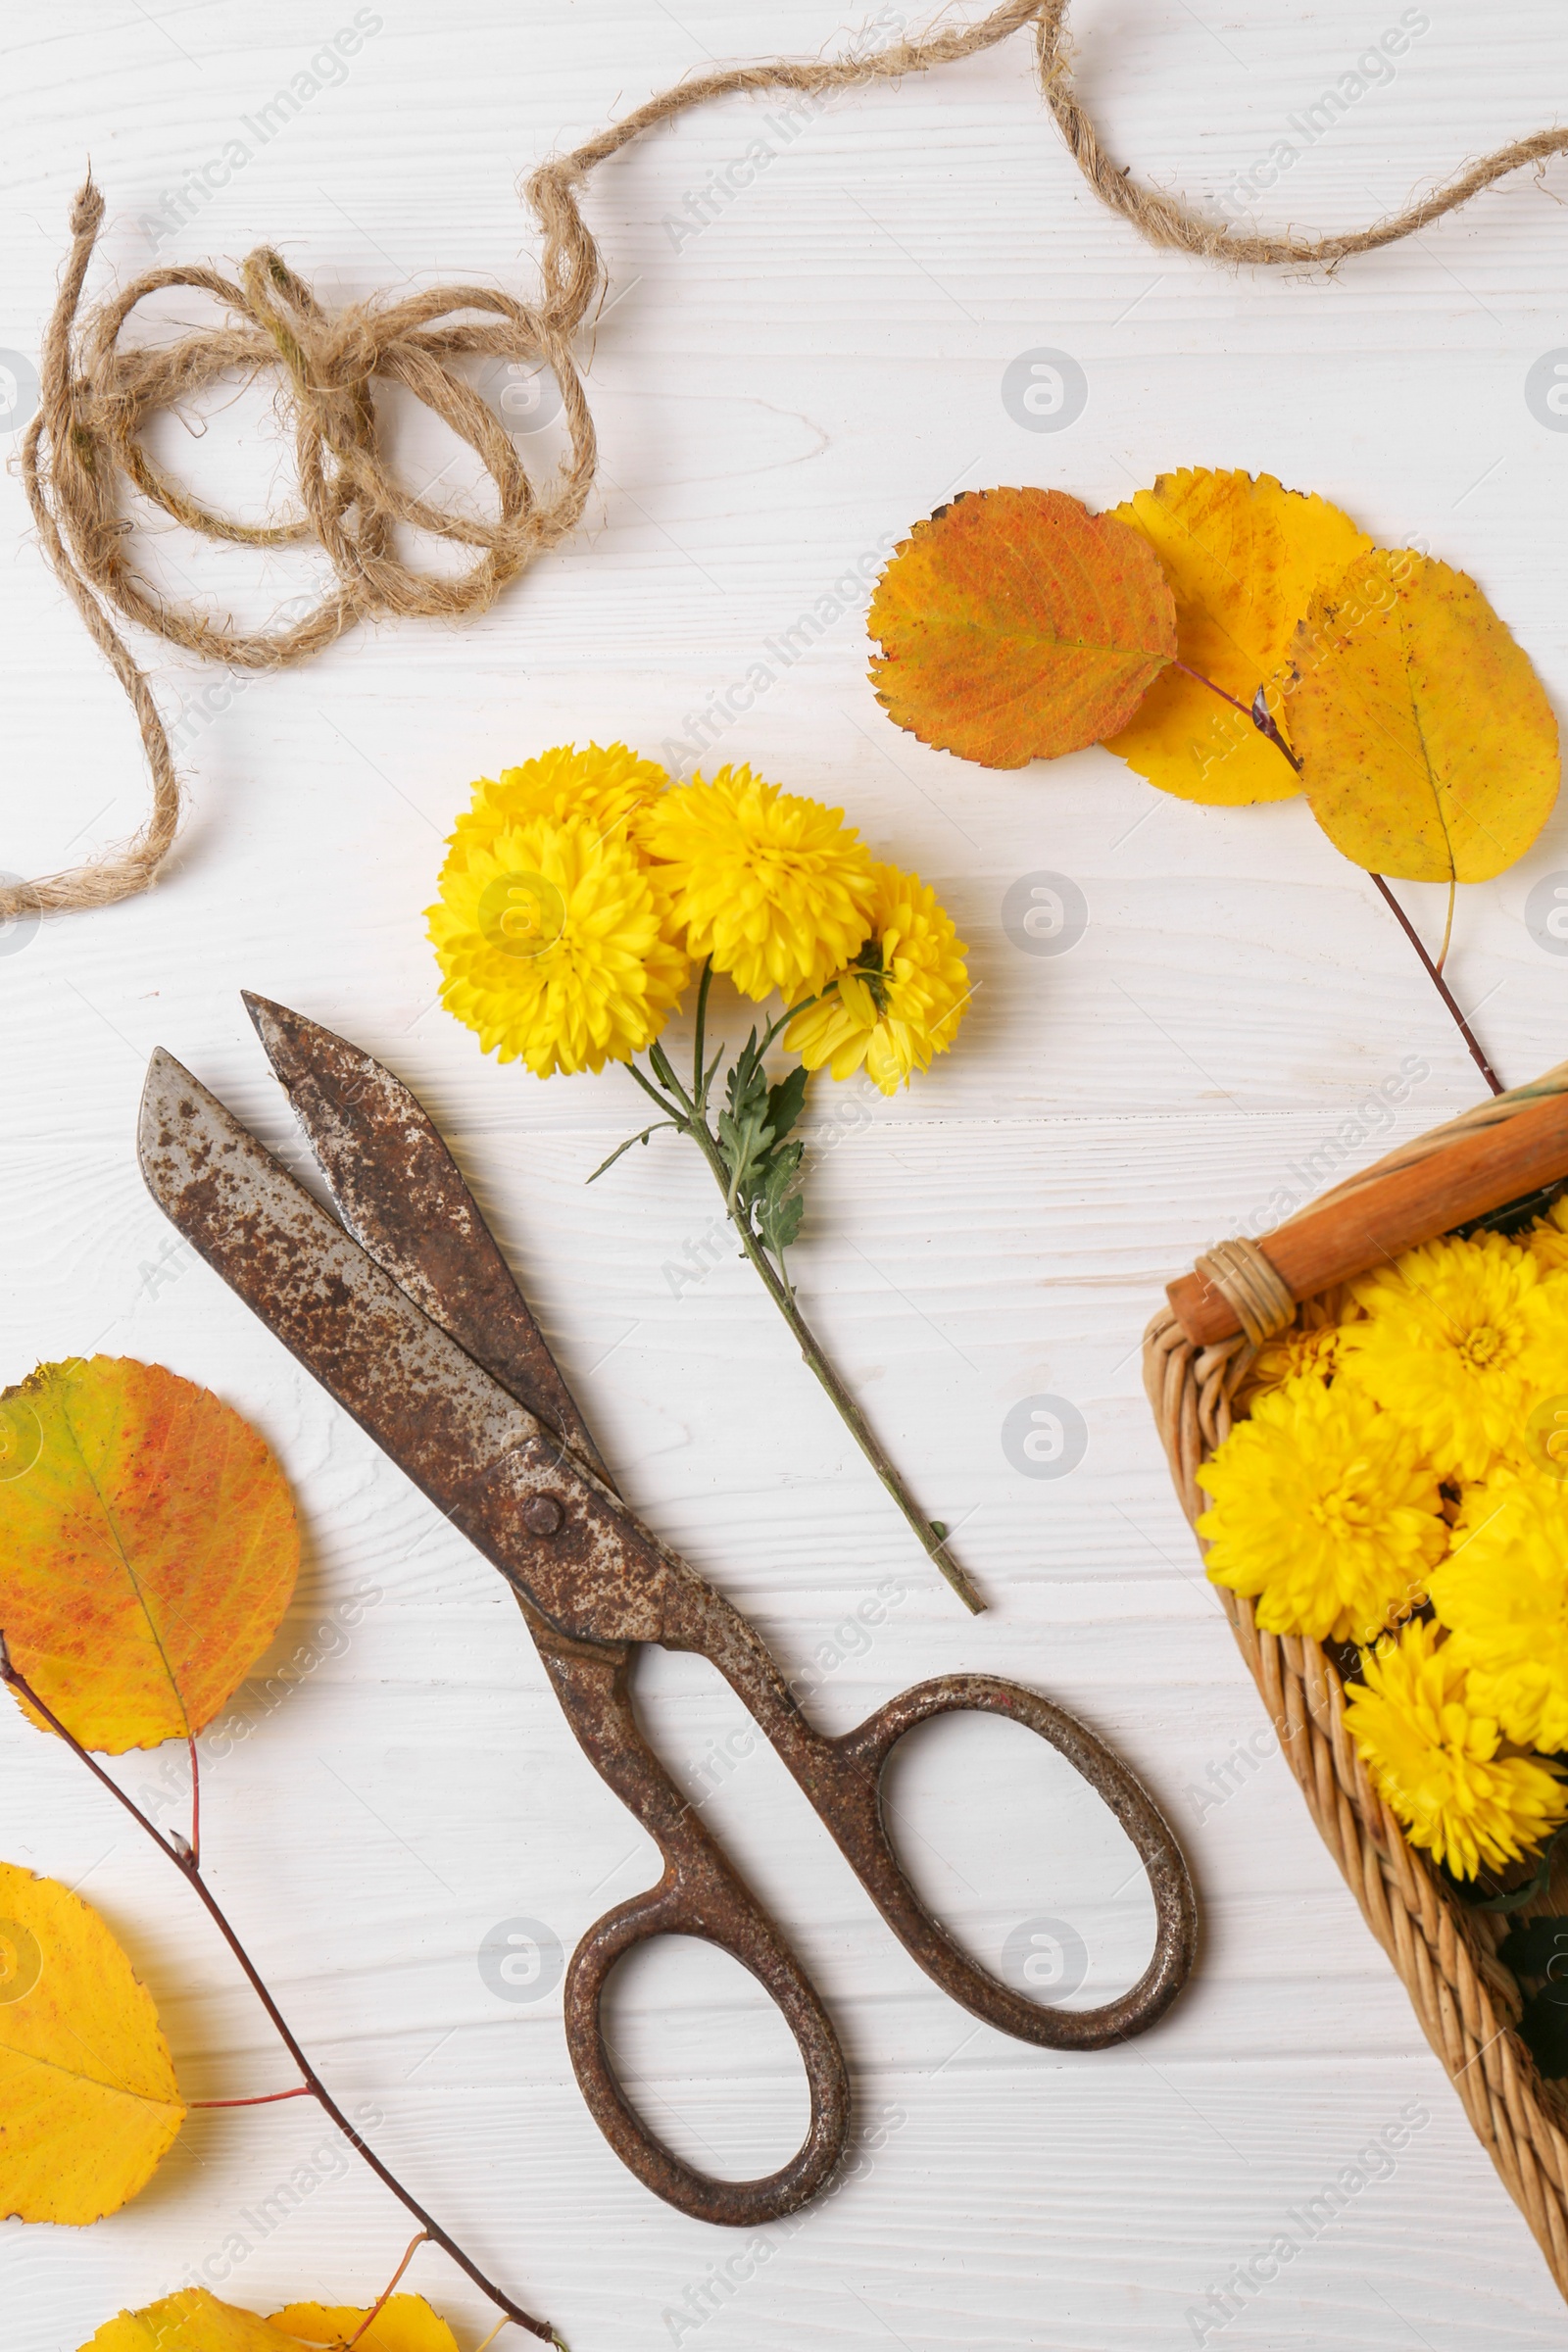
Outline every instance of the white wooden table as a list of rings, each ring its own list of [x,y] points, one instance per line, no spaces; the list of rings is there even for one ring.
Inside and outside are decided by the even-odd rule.
[[[1254,1209],[1409,1056],[1424,1070],[1389,1132],[1410,1135],[1475,1100],[1477,1075],[1373,891],[1294,805],[1214,812],[1157,796],[1104,753],[1000,775],[923,750],[879,714],[855,609],[713,738],[716,753],[842,804],[881,850],[934,879],[970,944],[979,995],[956,1053],[835,1141],[825,1085],[800,1277],[810,1314],[995,1605],[972,1624],[924,1566],[740,1263],[671,1282],[715,1206],[705,1172],[668,1140],[583,1188],[641,1102],[623,1076],[539,1083],[492,1064],[441,1010],[420,913],[467,780],[565,738],[672,743],[845,573],[959,487],[1043,482],[1105,506],[1182,463],[1265,468],[1475,572],[1559,697],[1568,686],[1561,516],[1568,440],[1526,408],[1526,370],[1568,337],[1564,169],[1517,178],[1419,240],[1322,279],[1227,273],[1151,252],[1090,197],[1047,123],[1019,41],[960,69],[781,122],[739,103],[692,117],[601,172],[589,205],[612,280],[590,377],[605,463],[589,524],[475,627],[390,626],[241,693],[155,655],[191,788],[183,850],[155,896],[10,939],[4,992],[3,1377],[93,1348],[168,1363],[249,1412],[283,1454],[309,1530],[298,1607],[236,1707],[252,1728],[208,1774],[212,1878],[350,2112],[471,2251],[585,2352],[963,2346],[1140,2352],[1194,2342],[1193,2309],[1413,2101],[1427,2122],[1222,2334],[1229,2346],[1518,2351],[1564,2341],[1562,2305],[1306,1817],[1194,1557],[1141,1396],[1137,1341],[1165,1277]],[[578,1758],[505,1590],[208,1273],[169,1245],[132,1158],[145,1056],[164,1043],[270,1138],[291,1128],[238,1003],[246,985],[360,1039],[412,1080],[451,1135],[636,1506],[752,1614],[791,1668],[817,1663],[819,1720],[841,1728],[908,1680],[962,1666],[1009,1671],[1079,1709],[1137,1762],[1184,1831],[1206,1913],[1199,1978],[1160,2030],[1108,2055],[1054,2059],[973,2026],[908,1963],[711,1674],[655,1655],[639,1683],[652,1733],[787,1923],[841,2025],[871,2144],[848,2184],[754,2258],[642,2192],[601,2142],[566,2069],[552,1950],[651,1876],[651,1849]],[[533,283],[516,175],[707,57],[833,48],[846,30],[824,2],[382,0],[353,61],[259,142],[245,131],[354,11],[74,0],[7,19],[0,347],[34,358],[87,155],[110,206],[97,281],[274,242],[327,300],[460,276]],[[74,2352],[101,2321],[198,2277],[245,2306],[374,2295],[409,2234],[405,2217],[299,2105],[194,2118],[151,2189],[90,2233],[0,2227],[6,2352]],[[956,1929],[994,1961],[1018,1929],[1087,1952],[1083,2001],[1129,1980],[1148,1942],[1148,1901],[1094,1801],[1006,1727],[980,1724],[916,1746],[897,1791],[914,1868]],[[1081,83],[1117,157],[1196,197],[1232,189],[1402,13],[1391,0],[1334,0],[1314,12],[1081,0]],[[188,2096],[243,2096],[291,2079],[254,2004],[180,1885],[72,1764],[0,1708],[0,1855],[85,1887],[153,1987]],[[1446,9],[1256,205],[1265,219],[1349,225],[1568,104],[1568,42],[1547,0],[1502,0],[1486,14]],[[37,872],[133,829],[145,789],[127,710],[41,562],[15,472],[0,484],[6,866]],[[629,2077],[680,2147],[732,2171],[762,2169],[794,2146],[805,2101],[784,2030],[731,1963],[683,1945],[627,1972],[615,2027]],[[1530,936],[1526,897],[1568,859],[1565,817],[1513,873],[1465,893],[1450,974],[1508,1080],[1568,1052],[1563,964]],[[255,511],[288,460],[263,393],[157,445],[221,502]],[[319,576],[310,564],[244,564],[161,533],[148,560],[257,620]],[[1023,1477],[1003,1450],[1006,1414],[1039,1395],[1070,1399],[1089,1442],[1070,1477]],[[1090,921],[1068,955],[1025,953],[1003,925],[1008,888],[1043,872],[1076,882]],[[1008,364],[1043,348],[1078,361],[1088,406],[1057,433],[1026,429],[1003,403]],[[543,1929],[541,1977],[496,1992],[480,1948],[520,1919]],[[481,2300],[430,2251],[412,2274],[472,2347],[490,2324]],[[206,206],[154,240],[158,208],[236,138],[251,150]],[[687,201],[762,136],[774,159],[696,234]],[[396,412],[408,478],[466,481],[436,426]],[[126,1760],[126,1785],[157,1789],[158,1757]]]

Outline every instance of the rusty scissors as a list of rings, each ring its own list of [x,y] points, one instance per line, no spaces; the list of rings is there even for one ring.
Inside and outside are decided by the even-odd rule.
[[[838,1739],[814,1731],[753,1627],[624,1506],[528,1307],[438,1131],[407,1088],[368,1054],[298,1014],[247,994],[246,1006],[321,1169],[337,1219],[170,1054],[153,1054],[141,1106],[138,1150],[148,1188],[183,1236],[511,1585],[573,1734],[598,1772],[659,1845],[664,1868],[657,1886],[612,1909],[581,1938],[564,1982],[564,2033],[582,2095],[615,2152],[642,2182],[684,2213],[710,2222],[754,2227],[805,2205],[830,2177],[846,2145],[851,2102],[847,2071],[829,2016],[796,1955],[646,1742],[633,1708],[630,1664],[640,1642],[703,1654],[722,1674],[780,1755],[901,1943],[942,1988],[983,2022],[1048,2048],[1098,2049],[1149,2028],[1173,2001],[1194,1964],[1197,1919],[1190,1874],[1166,1823],[1134,1773],[1087,1728],[1032,1690],[991,1675],[950,1674],[910,1688]],[[1074,2011],[1040,2005],[984,1971],[923,1907],[883,1825],[880,1785],[891,1750],[917,1723],[956,1709],[992,1712],[1023,1724],[1056,1748],[1103,1798],[1137,1849],[1153,1891],[1156,1948],[1137,1984],[1100,2007]],[[609,1972],[634,1945],[666,1933],[706,1938],[746,1965],[782,2011],[805,2060],[810,2124],[796,2156],[769,2176],[742,2182],[704,2176],[658,2140],[624,2095],[604,2043],[600,2007]]]

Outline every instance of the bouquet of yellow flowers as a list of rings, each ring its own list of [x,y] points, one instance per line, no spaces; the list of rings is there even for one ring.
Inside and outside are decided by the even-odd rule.
[[[1460,1883],[1496,1873],[1539,1853],[1568,1818],[1568,1201],[1560,1200],[1515,1237],[1492,1229],[1424,1244],[1307,1310],[1300,1324],[1261,1349],[1237,1402],[1247,1413],[1197,1475],[1212,1505],[1198,1521],[1211,1579],[1252,1598],[1261,1630],[1346,1644],[1347,1723],[1373,1784],[1417,1845]]]
[[[918,876],[876,859],[839,808],[782,790],[740,765],[675,785],[662,767],[620,745],[558,748],[474,785],[470,808],[458,818],[429,920],[447,1007],[504,1061],[519,1059],[539,1078],[623,1063],[662,1114],[593,1173],[665,1127],[693,1140],[716,1181],[737,1238],[850,1429],[939,1569],[972,1609],[982,1604],[947,1546],[948,1528],[921,1512],[800,1312],[786,1259],[804,1216],[801,1120],[808,1074],[825,1067],[836,1081],[860,1072],[890,1096],[952,1045],[972,991],[956,926]],[[777,996],[783,1009],[752,1033],[719,1081],[725,1047],[709,1054],[710,995],[715,973],[760,1005]],[[660,1038],[697,976],[691,1071],[683,1079]],[[796,1062],[772,1079],[763,1059],[776,1047]]]

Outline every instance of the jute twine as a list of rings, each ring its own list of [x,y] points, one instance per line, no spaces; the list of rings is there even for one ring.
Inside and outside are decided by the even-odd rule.
[[[1315,1641],[1261,1632],[1250,1599],[1214,1587],[1318,1831],[1407,1991],[1419,2023],[1505,2186],[1524,2214],[1561,2292],[1568,2298],[1568,2084],[1544,2082],[1517,2028],[1525,1996],[1513,1973],[1496,1956],[1505,1933],[1520,1918],[1562,1914],[1568,1895],[1560,1865],[1549,1887],[1511,1919],[1474,1910],[1459,1900],[1374,1789],[1347,1727],[1344,1685],[1333,1658]],[[1256,1344],[1241,1334],[1204,1348],[1189,1340],[1167,1306],[1150,1324],[1144,1343],[1145,1382],[1179,1501],[1191,1523],[1207,1507],[1197,1472],[1227,1437]],[[1313,1203],[1346,1196],[1568,1089],[1568,1062],[1404,1145]]]
[[[42,351],[40,408],[23,443],[23,474],[44,552],[132,702],[154,788],[150,818],[135,839],[77,868],[0,890],[0,917],[108,905],[145,890],[170,853],[179,821],[180,788],[167,732],[148,684],[112,617],[138,624],[170,644],[244,670],[277,669],[318,652],[362,618],[421,613],[453,618],[482,612],[528,564],[577,525],[596,473],[595,432],[571,345],[606,280],[599,251],[583,218],[580,193],[596,166],[684,111],[728,96],[781,90],[817,94],[901,76],[970,57],[1033,25],[1042,92],[1075,161],[1097,194],[1152,244],[1230,264],[1329,266],[1410,235],[1507,173],[1568,148],[1568,130],[1545,130],[1501,148],[1415,205],[1366,229],[1335,236],[1245,235],[1142,183],[1110,162],[1072,86],[1064,31],[1068,0],[1008,0],[978,23],[824,63],[770,62],[701,74],[660,94],[588,142],[535,170],[523,191],[543,232],[540,300],[527,305],[486,286],[453,284],[396,301],[375,298],[329,316],[273,250],[262,246],[244,262],[238,284],[209,268],[152,270],[79,320],[82,288],[105,210],[90,176],[74,202],[72,250]],[[253,375],[277,369],[293,425],[302,507],[278,522],[254,526],[212,513],[151,464],[139,437],[149,420],[221,374]],[[303,620],[280,630],[239,631],[207,611],[170,601],[138,570],[129,554],[125,483],[182,525],[206,538],[267,549],[316,540],[333,564],[336,586]],[[384,459],[370,390],[375,377],[402,383],[476,452],[498,495],[495,519],[429,504],[399,489]],[[501,422],[452,363],[466,354],[547,364],[560,385],[571,450],[545,488],[534,487]],[[122,347],[120,330],[144,298],[171,285],[205,289],[224,307],[230,322],[155,348]],[[401,523],[475,550],[473,564],[455,578],[420,574],[397,555],[393,529]]]
[[[1264,1251],[1248,1237],[1219,1243],[1197,1260],[1195,1270],[1227,1298],[1240,1320],[1246,1339],[1255,1348],[1294,1321],[1298,1302]]]

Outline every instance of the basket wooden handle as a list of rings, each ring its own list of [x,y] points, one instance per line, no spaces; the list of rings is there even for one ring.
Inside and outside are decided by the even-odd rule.
[[[1421,1242],[1436,1237],[1568,1175],[1568,1095],[1559,1094],[1450,1144],[1300,1215],[1267,1235],[1259,1246],[1271,1268],[1297,1302],[1369,1270]],[[1239,1309],[1200,1266],[1167,1286],[1167,1297],[1181,1326],[1194,1345],[1209,1346],[1244,1329]]]

